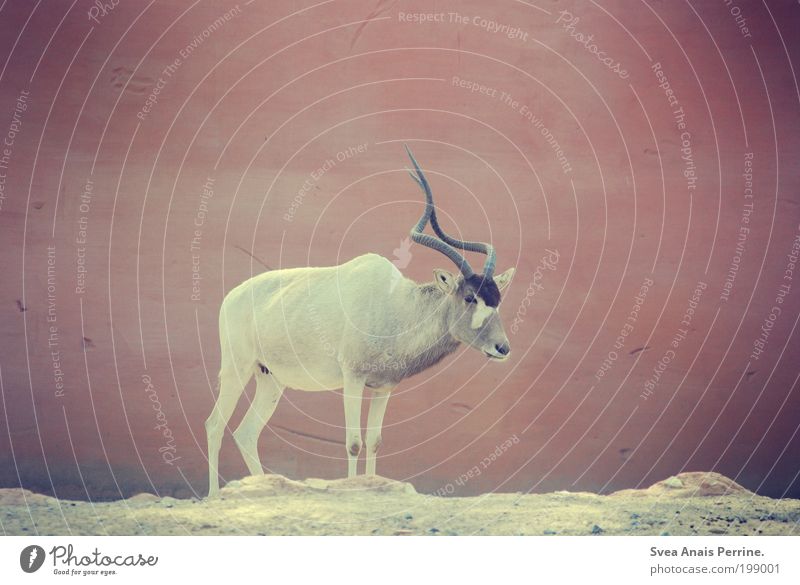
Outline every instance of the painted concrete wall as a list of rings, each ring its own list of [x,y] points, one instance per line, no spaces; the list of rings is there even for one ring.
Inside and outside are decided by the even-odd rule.
[[[378,472],[430,492],[468,494],[490,491],[611,490],[648,484],[683,470],[716,470],[763,494],[798,496],[798,320],[800,273],[794,264],[800,231],[798,160],[798,8],[795,2],[695,2],[432,2],[142,2],[33,4],[11,0],[0,11],[2,174],[0,209],[0,365],[3,415],[0,419],[0,482],[72,497],[109,497],[149,490],[184,496],[207,489],[204,422],[213,404],[219,354],[216,314],[225,293],[253,273],[282,267],[332,265],[369,251],[385,255],[417,281],[429,280],[434,267],[453,268],[436,252],[402,243],[422,209],[421,195],[404,171],[406,141],[427,170],[446,229],[496,245],[499,271],[515,265],[518,273],[501,306],[514,354],[509,364],[493,364],[469,349],[399,386],[389,405]],[[266,468],[295,478],[343,476],[346,470],[341,396],[288,391],[259,443]],[[229,435],[223,445],[221,470],[226,479],[242,477],[246,469]]]

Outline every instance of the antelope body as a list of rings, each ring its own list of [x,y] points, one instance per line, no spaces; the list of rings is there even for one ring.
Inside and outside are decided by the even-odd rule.
[[[247,382],[255,375],[257,382],[256,395],[233,436],[251,474],[264,473],[257,452],[257,439],[274,411],[285,387],[313,391],[343,388],[349,477],[356,475],[357,459],[362,446],[360,418],[364,387],[372,391],[365,438],[367,450],[366,473],[374,476],[384,414],[391,390],[404,379],[433,366],[466,342],[492,359],[507,360],[510,350],[497,310],[501,290],[510,283],[514,269],[493,278],[494,250],[488,245],[451,239],[439,229],[427,181],[412,156],[417,175],[412,175],[427,194],[426,213],[412,231],[413,240],[447,254],[462,270],[458,277],[445,270],[434,270],[434,282],[419,284],[403,276],[392,262],[376,254],[364,254],[338,266],[285,269],[259,274],[236,287],[223,299],[219,319],[222,361],[219,376],[219,397],[206,423],[209,461],[209,496],[219,490],[218,458],[223,432]],[[476,275],[453,247],[488,253],[483,275]],[[429,219],[441,240],[421,233]]]

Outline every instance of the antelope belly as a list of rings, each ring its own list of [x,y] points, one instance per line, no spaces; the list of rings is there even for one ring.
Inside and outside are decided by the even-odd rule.
[[[343,387],[343,380],[340,368],[334,362],[323,367],[309,363],[304,364],[300,363],[294,364],[277,363],[268,365],[269,370],[281,384],[293,389],[309,391],[320,391],[337,389]]]

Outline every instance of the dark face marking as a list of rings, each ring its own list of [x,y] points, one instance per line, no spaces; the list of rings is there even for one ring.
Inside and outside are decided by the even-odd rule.
[[[485,279],[483,275],[474,274],[464,280],[463,284],[465,295],[475,294],[481,298],[488,307],[498,307],[501,299],[500,291],[493,279]]]

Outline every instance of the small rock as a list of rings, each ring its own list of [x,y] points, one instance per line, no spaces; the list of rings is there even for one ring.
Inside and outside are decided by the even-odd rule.
[[[604,532],[604,531],[601,527],[596,524],[592,526],[591,533],[594,534],[600,534]]]
[[[433,527],[429,529],[429,531],[430,533],[435,534],[441,531],[437,528]]]
[[[668,536],[671,534],[667,531],[662,531],[660,534],[660,536]]]
[[[404,517],[405,520],[413,520],[413,515],[409,513],[410,514],[406,514]]]
[[[542,533],[545,535],[556,535],[557,533],[555,530],[547,529]]]
[[[679,478],[675,476],[672,476],[663,481],[663,485],[667,487],[672,488],[679,489],[684,487],[683,481]]]
[[[140,502],[144,503],[155,502],[159,500],[159,496],[150,493],[142,492],[143,493],[138,493],[128,498],[128,502]]]
[[[306,478],[305,483],[311,488],[321,490],[328,490],[328,481],[323,479],[317,478]]]

